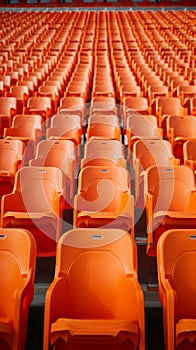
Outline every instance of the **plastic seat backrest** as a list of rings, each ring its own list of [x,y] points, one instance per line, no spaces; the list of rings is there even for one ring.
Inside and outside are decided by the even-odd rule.
[[[116,158],[120,158],[124,157],[124,150],[121,142],[117,140],[111,140],[93,139],[95,140],[90,140],[86,143],[84,151],[84,158],[94,158],[98,156],[100,155],[98,154],[103,154],[103,156],[105,151],[105,155],[114,153]]]
[[[130,110],[128,109],[144,110],[148,108],[148,100],[144,97],[126,97],[125,100],[124,105],[125,103],[125,109],[126,107],[128,112]]]
[[[13,192],[20,192],[22,196],[24,206],[23,210],[27,212],[53,212],[53,208],[54,196],[58,193],[62,193],[62,174],[61,170],[55,167],[25,167],[20,169],[19,169],[16,175]],[[39,201],[40,196],[43,200]]]
[[[72,116],[65,115],[61,114],[63,115],[54,115],[51,119],[51,128],[53,128],[60,131],[60,135],[63,134],[64,130],[67,132],[68,131],[76,128],[80,128],[81,126],[81,120],[79,116],[77,115],[70,115]]]
[[[130,131],[133,136],[135,135],[136,136],[152,134],[153,131],[153,134],[156,129],[157,129],[157,133],[158,131],[157,119],[155,116],[151,115],[146,117],[147,116],[135,115],[137,116],[133,115],[127,118],[127,130]]]
[[[134,156],[132,157],[139,159],[141,167],[144,170],[153,165],[162,166],[172,166],[171,161],[173,157],[172,148],[171,144],[169,141],[160,139],[162,140],[137,140],[133,147],[133,152]]]
[[[42,159],[47,158],[47,155],[51,152],[53,152],[53,149],[57,151],[57,157],[58,155],[58,151],[62,150],[65,154],[70,155],[70,157],[73,157],[74,147],[73,142],[69,140],[43,140],[38,143],[36,153],[36,158],[38,158]]]
[[[98,182],[99,181],[104,180],[108,181],[113,180],[118,183],[122,190],[123,191],[125,192],[129,190],[129,184],[128,175],[127,171],[123,168],[119,166],[113,165],[115,166],[109,166],[105,167],[99,166],[95,167],[91,166],[85,168],[80,171],[78,179],[78,190],[86,192],[94,181]]]
[[[0,228],[0,259],[1,263],[4,267],[1,272],[0,279],[1,283],[0,296],[1,305],[0,318],[7,319],[13,328],[12,332],[6,336],[6,340],[12,349],[20,350],[24,350],[25,346],[27,324],[28,320],[28,310],[31,300],[32,302],[34,291],[34,280],[36,264],[36,244],[34,238],[27,230],[19,229],[4,229]],[[17,302],[20,305],[16,305]]]
[[[46,110],[51,108],[51,101],[49,97],[30,97],[27,101],[27,108],[32,109],[41,109]]]
[[[9,140],[1,139],[0,142],[0,173],[6,171],[6,172],[10,172],[11,174],[15,174],[16,170],[17,170],[16,163],[17,160],[22,160],[23,149],[23,145],[21,141],[19,140]]]
[[[185,142],[183,147],[184,159],[189,160],[196,161],[196,140],[194,139],[190,139],[192,140],[188,140]]]
[[[127,320],[138,324],[143,317],[140,313],[138,304],[143,305],[137,299],[140,292],[137,285],[137,252],[135,243],[126,232],[121,230],[89,229],[74,229],[67,232],[60,239],[57,247],[55,277],[58,281],[63,281],[61,293],[69,293],[69,302],[62,302],[60,312],[58,305],[54,315],[53,310],[51,310],[54,316],[49,315],[50,320],[47,320],[47,314],[45,320],[46,321],[52,322],[51,317],[55,322],[55,316],[60,314],[67,318],[71,318],[79,321],[84,320],[89,321],[93,319],[104,320],[107,324],[107,320]],[[88,297],[88,305],[82,301]]]
[[[63,108],[73,109],[73,112],[75,109],[82,108],[84,107],[84,101],[82,97],[63,97],[60,101],[60,107]]]
[[[32,123],[36,126],[34,127],[41,129],[41,116],[39,115],[28,115],[18,114],[13,118],[12,127],[18,129],[19,127],[20,129],[22,125],[28,123]]]
[[[36,244],[34,239],[32,235],[26,230],[21,229],[17,229],[1,228],[0,231],[0,255],[2,252],[10,254],[11,253],[15,258],[19,266],[20,274],[24,276],[27,276],[30,270],[35,271],[36,248]],[[9,271],[9,265],[4,265],[4,269],[8,268]],[[12,278],[14,277],[12,274]],[[33,286],[33,281],[32,284]]]
[[[152,166],[147,170],[146,183],[145,185],[147,190],[153,195],[153,208],[154,212],[159,211],[163,211],[167,210],[172,211],[188,211],[190,203],[189,203],[191,192],[195,189],[194,175],[191,169],[185,166],[165,167],[160,167]]]
[[[29,91],[28,86],[24,86],[14,85],[15,86],[11,86],[10,89],[10,93],[12,93],[14,97],[24,99],[24,96],[27,96],[25,97],[29,96]]]
[[[59,243],[57,249],[56,262],[55,277],[59,276],[65,277],[69,272],[70,266],[74,263],[75,259],[86,251],[97,251],[95,250],[105,251],[103,250],[109,251],[121,261],[124,270],[126,274],[133,277],[137,277],[137,267],[136,248],[135,244],[129,235],[127,235],[125,231],[117,229],[110,230],[106,229],[95,229],[97,228],[89,229],[77,228],[69,231],[60,238]],[[129,259],[131,255],[132,259]]]
[[[174,138],[177,137],[181,137],[196,138],[196,119],[194,116],[188,115],[186,116],[169,116],[167,119],[167,130],[170,130],[168,129],[173,128],[174,134]]]
[[[0,97],[0,115],[6,114],[5,115],[11,116],[11,111],[12,109],[16,110],[17,102],[15,97]]]
[[[66,169],[68,168],[70,163],[69,161],[74,161],[75,157],[74,145],[72,141],[68,140],[51,140],[47,139],[49,140],[44,140],[39,142],[36,149],[36,153],[35,158],[30,161],[30,165],[33,166],[55,166],[57,167],[66,173]]]
[[[181,115],[182,113],[182,109],[181,102],[179,98],[171,97],[158,97],[156,100],[157,106],[157,110],[160,106],[162,114],[172,114]]]
[[[13,119],[11,128],[8,128],[4,130],[4,136],[5,138],[9,138],[9,136],[14,136],[13,132],[14,134],[15,132],[15,136],[21,137],[25,137],[34,138],[35,136],[35,134],[34,133],[36,129],[39,129],[41,133],[41,116],[37,115],[16,115]]]
[[[119,120],[117,116],[115,115],[94,115],[90,117],[89,116],[88,123],[89,126],[93,124],[103,124],[107,125],[109,124],[115,126],[119,126]],[[98,125],[97,126],[98,128]]]
[[[158,244],[157,253],[158,272],[162,275],[163,278],[168,280],[175,291],[176,297],[176,305],[174,318],[176,322],[180,319],[195,319],[196,307],[195,303],[193,303],[194,297],[194,286],[196,282],[194,273],[193,272],[193,266],[195,266],[196,260],[196,231],[193,229],[174,229],[168,231],[160,237]],[[162,287],[160,282],[160,294],[162,294]]]

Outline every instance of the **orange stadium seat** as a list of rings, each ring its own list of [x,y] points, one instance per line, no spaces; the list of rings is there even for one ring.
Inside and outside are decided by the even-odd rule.
[[[51,99],[52,109],[52,114],[56,113],[57,112],[57,108],[60,100],[59,92],[58,91],[58,87],[54,85],[55,86],[49,85],[40,85],[38,89],[37,96],[44,97],[49,97]]]
[[[177,97],[178,93],[178,87],[181,86],[181,87],[184,86],[188,86],[189,84],[190,83],[186,80],[184,80],[184,77],[180,75],[176,75],[178,76],[171,78],[170,76],[170,81],[169,85],[170,91],[170,96],[173,97]]]
[[[23,106],[24,108],[26,105],[27,100],[29,97],[29,91],[28,86],[24,86],[14,85],[12,87],[11,85],[9,92],[8,92],[4,95],[7,97],[15,97],[16,99],[17,104],[16,113],[18,114],[22,114],[23,110]]]
[[[128,172],[120,166],[115,165],[113,166],[88,166],[81,169],[78,178],[78,192],[75,196],[74,205],[74,227],[113,227],[127,230],[132,234],[134,234],[134,208],[133,197],[130,193],[130,181]]]
[[[94,138],[111,139],[120,141],[121,135],[121,131],[118,117],[115,115],[108,115],[102,114],[104,115],[93,116],[89,117],[88,121],[87,132],[87,140]]]
[[[178,85],[177,90],[177,97],[180,98],[182,106],[183,105],[184,105],[186,99],[189,99],[193,97],[196,97],[196,86],[192,85],[184,86]]]
[[[36,263],[36,243],[32,235],[28,231],[21,229],[6,229],[0,228],[0,260],[3,267],[1,270],[0,279],[1,284],[0,293],[0,346],[1,350],[13,349],[18,350],[25,350],[29,308],[34,295],[34,282]]]
[[[170,142],[172,144],[173,152],[175,157],[180,159],[182,164],[184,163],[183,156],[183,143],[187,140],[196,138],[196,120],[195,116],[187,115],[185,116],[170,116],[167,118],[167,122],[166,126],[167,130],[167,138]]]
[[[4,129],[11,126],[12,120],[14,116],[16,113],[17,105],[17,101],[15,97],[0,97],[0,135],[2,138],[4,131]]]
[[[44,323],[44,350],[49,350],[50,345],[57,350],[63,350],[65,346],[69,349],[87,348],[91,350],[98,349],[113,349],[117,350],[134,349],[145,350],[144,309],[143,293],[138,282],[137,271],[137,250],[134,240],[124,230],[90,229],[72,229],[65,233],[58,242],[57,251],[57,259],[54,280],[47,291],[46,296]],[[63,299],[66,303],[58,303]]]
[[[185,141],[183,145],[183,153],[184,165],[189,167],[194,171],[195,175],[195,181],[196,179],[196,141],[195,139],[192,139]]]
[[[60,101],[60,105],[58,109],[58,113],[66,114],[71,115],[69,114],[79,115],[81,119],[81,125],[84,126],[85,110],[85,106],[83,98],[82,97],[66,96],[68,97],[63,97]]]
[[[134,143],[133,148],[133,165],[135,184],[135,201],[137,206],[144,207],[144,174],[146,170],[152,166],[158,166],[156,167],[165,166],[170,166],[168,167],[180,165],[180,160],[175,158],[174,157],[171,144],[169,141],[161,139],[149,140],[139,140]]]
[[[114,97],[100,96],[98,96],[91,99],[90,110],[90,115],[96,114],[116,114],[117,110],[116,101]]]
[[[166,129],[166,120],[169,115],[185,115],[187,111],[186,109],[182,107],[180,99],[177,97],[157,97],[159,98],[155,98],[155,112],[158,120],[158,124],[160,128],[161,126],[163,130],[163,134],[165,137]]]
[[[15,85],[19,79],[19,75],[17,71],[14,71],[13,70],[5,72],[5,76],[9,76],[10,78],[10,84],[9,89],[10,91],[11,87]]]
[[[12,124],[10,128],[5,128],[4,131],[4,139],[11,140],[21,140],[23,144],[23,164],[26,165],[28,164],[29,160],[35,156],[35,151],[37,143],[39,142],[42,136],[41,116],[39,115],[29,115],[17,114],[13,119]]]
[[[57,87],[59,95],[60,96],[62,96],[63,92],[63,90],[62,86],[61,81],[56,78],[58,77],[48,77],[47,80],[43,81],[43,85],[46,86],[51,86],[55,87],[53,86]]]
[[[194,287],[195,283],[195,277],[194,268],[196,264],[196,229],[189,229],[178,228],[167,231],[160,237],[157,248],[157,263],[159,287],[159,296],[163,309],[163,317],[164,337],[165,349],[172,350],[178,349],[187,350],[193,350],[196,346],[196,309],[194,301],[195,299],[195,291]]]
[[[162,139],[162,129],[158,128],[157,119],[154,115],[132,115],[128,117],[127,122],[126,129],[126,133],[128,140],[128,152],[129,150],[128,160],[131,160],[132,154],[129,152],[132,152],[134,143],[138,140],[142,140],[149,139],[149,140]]]
[[[38,79],[37,75],[27,75],[29,76],[24,76],[23,79],[24,83],[26,81],[32,81],[33,83],[33,88],[34,92],[36,92],[38,88]]]
[[[46,131],[46,138],[49,139],[60,139],[71,140],[75,145],[76,149],[77,161],[79,161],[80,157],[80,148],[82,133],[81,119],[78,115],[56,114],[58,115],[54,115],[51,119],[51,123],[50,127]]]
[[[87,142],[84,147],[84,157],[81,161],[81,169],[85,166],[100,165],[102,166],[107,165],[115,165],[113,164],[119,165],[125,168],[126,168],[126,161],[124,152],[124,148],[123,144],[119,141],[118,140],[100,139],[92,139]]]
[[[69,140],[60,140],[62,139],[55,140],[51,140],[47,139],[49,140],[44,140],[40,141],[37,145],[36,151],[35,158],[30,161],[29,164],[30,166],[55,167],[59,168],[63,174],[63,194],[65,201],[65,208],[73,207],[74,185],[74,179],[76,164],[75,146],[73,142]]]
[[[0,75],[0,81],[4,82],[3,83],[4,88],[4,92],[9,91],[11,84],[11,77],[7,75]]]
[[[126,97],[124,101],[123,110],[123,124],[125,128],[126,126],[126,125],[128,117],[134,114],[141,115],[149,115],[150,113],[150,109],[149,107],[147,98],[143,97]]]
[[[55,256],[56,252],[56,243],[60,237],[62,224],[63,197],[62,180],[62,172],[58,169],[54,167],[23,167],[16,173],[13,192],[2,197],[1,208],[1,227],[8,228],[23,228],[28,230],[32,233],[36,240],[37,246],[37,256],[43,257],[50,256]]]
[[[154,98],[161,97],[169,97],[169,92],[168,87],[164,85],[163,86],[159,86],[161,85],[156,86],[153,85],[148,87],[148,96],[149,104],[151,105]]]
[[[156,256],[156,250],[158,239],[166,230],[174,228],[194,228],[196,221],[196,214],[195,210],[196,200],[196,191],[193,171],[187,167],[182,165],[183,166],[167,167],[157,167],[153,166],[146,170],[145,175],[145,206],[146,210],[147,232],[148,239],[147,252],[148,255]]]
[[[51,101],[49,97],[30,97],[27,101],[27,105],[23,110],[23,114],[25,114],[40,115],[42,118],[42,129],[45,134],[46,127],[47,128],[48,127],[50,123],[50,119],[52,112],[52,108]]]
[[[190,97],[190,114],[196,116],[196,97],[192,97],[191,99]]]
[[[12,192],[14,184],[15,175],[18,169],[21,167],[23,154],[23,145],[21,141],[19,140],[7,140],[1,139],[0,142],[0,198],[4,195],[8,193]]]
[[[16,86],[27,86],[29,93],[29,97],[35,96],[34,95],[35,91],[34,90],[34,85],[33,81],[29,80],[23,81],[24,80],[19,80],[16,84]]]

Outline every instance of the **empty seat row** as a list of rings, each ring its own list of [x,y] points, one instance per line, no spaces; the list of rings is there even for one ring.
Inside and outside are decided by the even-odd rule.
[[[116,225],[125,226],[127,231],[133,232],[134,222],[134,203],[130,186],[130,175],[126,168],[127,164],[125,159],[120,161],[114,157],[108,147],[108,157],[111,163],[108,163],[105,156],[99,150],[102,144],[105,148],[111,144],[112,138],[107,141],[105,135],[99,136],[100,142],[95,139],[94,142],[95,149],[94,153],[98,160],[96,164],[96,158],[91,157],[91,166],[89,165],[79,171],[78,192],[73,203],[74,193],[74,179],[78,155],[72,139],[69,133],[69,137],[61,137],[59,134],[54,140],[50,139],[39,142],[36,148],[36,157],[29,162],[30,167],[22,168],[19,173],[30,178],[29,185],[32,179],[37,178],[41,193],[46,190],[41,185],[42,175],[49,172],[44,166],[55,167],[60,167],[63,178],[62,184],[56,186],[64,197],[64,203],[58,204],[56,210],[62,219],[62,210],[66,208],[74,208],[74,226],[103,226],[112,222]],[[175,147],[172,148],[173,144],[159,137],[153,137],[149,133],[147,138],[137,134],[134,135],[133,152],[133,162],[135,181],[135,204],[141,206],[146,206],[144,188],[143,171],[147,171],[152,165],[157,168],[165,166],[175,166],[180,164],[180,160],[175,159]],[[14,155],[12,163],[8,174],[8,169],[10,165],[10,159],[4,176],[2,175],[2,184],[5,183],[8,187],[1,186],[3,190],[1,195],[11,191],[16,192],[21,190],[22,212],[30,212],[25,203],[25,194],[23,197],[23,185],[17,171],[19,167],[14,167],[15,161],[21,160],[22,156],[21,152],[23,147],[18,139],[14,144],[7,140],[2,140],[2,159],[6,152]],[[14,205],[10,207],[5,206],[6,197],[2,198],[2,225],[20,225],[15,223],[13,212],[17,211],[17,215],[19,214]],[[142,116],[135,116],[136,127],[138,126],[137,119],[146,120],[145,131],[149,122],[148,117]],[[195,186],[195,182],[193,170],[190,170],[192,180],[191,191],[193,192]],[[13,144],[20,148],[20,154],[16,157],[13,151]],[[189,140],[188,134],[187,138],[180,141],[181,152],[185,152],[186,142],[183,149],[181,143]],[[194,218],[194,195],[193,202],[188,210]],[[35,195],[34,200],[35,209],[37,214],[42,212],[41,208],[36,210],[36,204],[38,200]],[[30,144],[23,136],[22,141],[27,141],[27,153],[32,146],[30,138]],[[180,166],[177,172],[188,171],[188,168]],[[44,167],[42,169],[32,170],[31,165]],[[7,214],[4,222],[4,213],[12,211],[11,217]],[[61,122],[67,117],[62,115],[58,118]],[[53,197],[51,197],[49,204],[53,207]],[[140,144],[142,151],[137,153]],[[88,142],[93,145],[91,138]],[[183,191],[178,193],[182,197]],[[158,193],[160,200],[163,200],[159,193]],[[141,123],[139,130],[143,129]],[[119,223],[122,216],[123,222]],[[85,158],[81,165],[85,164]],[[80,215],[80,221],[76,220]],[[24,224],[28,224],[25,218]],[[165,180],[161,177],[160,182]],[[177,123],[180,125],[182,119]],[[155,249],[154,254],[156,254],[156,242]],[[189,117],[184,117],[188,121]],[[171,169],[170,174],[175,169]],[[46,206],[47,212],[50,212]],[[168,117],[168,120],[173,117]],[[192,116],[190,118],[196,118]]]
[[[12,83],[17,81],[17,69],[23,70],[22,75],[17,84],[28,85],[32,93],[37,93],[39,84],[45,86],[46,82],[52,84],[52,80],[58,87],[60,97],[64,94],[79,95],[76,86],[77,79],[84,78],[80,88],[85,89],[81,93],[87,97],[90,91],[90,85],[96,84],[97,69],[103,64],[103,57],[107,62],[107,71],[110,77],[103,87],[103,91],[108,84],[114,70],[114,78],[110,82],[109,93],[114,95],[114,84],[117,91],[116,97],[122,102],[125,95],[134,93],[139,96],[143,93],[147,98],[149,85],[158,86],[167,85],[168,78],[174,73],[175,77],[180,77],[183,83],[194,84],[194,77],[189,78],[190,73],[195,73],[190,56],[189,39],[192,44],[190,35],[186,38],[186,32],[172,33],[172,26],[168,27],[163,23],[171,20],[165,13],[165,17],[161,14],[155,15],[151,13],[147,15],[148,19],[153,22],[152,26],[146,24],[146,20],[140,12],[133,16],[129,10],[123,18],[119,13],[113,15],[109,14],[100,19],[97,14],[97,24],[96,19],[90,20],[87,12],[61,15],[55,13],[53,20],[58,21],[56,26],[48,23],[48,16],[52,19],[52,15],[47,13],[43,18],[36,18],[38,23],[35,27],[36,33],[32,34],[32,30],[21,29],[16,33],[19,39],[14,39],[12,30],[9,37],[10,44],[5,43],[2,36],[3,46],[1,50],[4,57],[2,61],[2,70],[6,75],[1,78],[10,80],[10,70],[14,69]],[[96,58],[94,65],[96,73],[92,82],[92,68],[93,62],[92,55],[94,51]],[[129,75],[131,83],[129,87],[123,77]],[[81,31],[81,24],[86,18],[84,35]],[[153,37],[154,30],[160,30],[160,26],[165,29]],[[98,33],[102,33],[101,37],[92,34],[92,28]],[[98,93],[106,93],[101,91],[99,82]],[[190,85],[190,89],[194,91],[194,86]],[[5,89],[9,88],[5,81]],[[190,21],[188,14],[186,20]],[[20,44],[16,49],[16,43]],[[127,37],[128,31],[131,36]],[[165,33],[169,33],[168,38]],[[22,35],[24,30],[24,39]]]
[[[67,13],[60,19],[60,14],[31,15],[33,29],[27,31],[22,40],[23,28],[16,32],[9,29],[5,40],[8,14],[3,21],[4,30],[0,33],[3,45],[1,71],[14,86],[29,86],[11,112],[11,116],[3,118],[8,124],[2,128],[2,149],[0,159],[5,159],[5,152],[9,149],[1,176],[2,191],[1,212],[2,242],[5,244],[7,235],[24,230],[34,237],[33,259],[41,257],[56,256],[56,266],[54,280],[48,290],[45,303],[44,336],[44,350],[51,348],[58,349],[95,348],[138,349],[145,349],[144,298],[138,279],[135,234],[135,208],[140,207],[145,210],[146,226],[146,254],[151,258],[157,256],[159,285],[159,293],[163,308],[163,319],[166,348],[190,350],[195,347],[195,320],[194,291],[185,292],[194,273],[195,255],[193,251],[195,239],[195,194],[194,149],[189,159],[188,147],[195,138],[195,119],[192,104],[195,99],[194,58],[194,43],[189,41],[194,32],[189,19],[194,17],[194,13],[177,14],[177,20],[182,20],[184,32],[174,27],[174,14],[133,12],[117,13],[101,11],[93,14],[81,11],[81,13]],[[15,324],[14,313],[6,314],[6,293],[3,289],[2,300],[5,304],[2,312],[0,345],[3,349],[17,341],[16,350],[22,350],[24,341],[14,337]],[[62,235],[64,223],[64,215],[69,209],[73,210],[73,230]],[[10,257],[10,247],[6,265],[11,265],[20,285],[29,272],[16,273],[19,269]],[[12,88],[2,83],[2,100],[12,98]],[[168,238],[172,243],[163,259],[161,247]],[[21,334],[25,334],[27,309],[23,310],[24,316]],[[27,308],[32,299],[32,289],[26,301]],[[10,74],[16,68],[20,69],[18,74],[8,75],[8,65]],[[185,288],[182,281],[182,270],[186,276]],[[39,106],[39,101],[46,101],[46,105]],[[162,263],[164,258],[168,265],[166,269]],[[20,116],[16,111],[19,104],[21,111]],[[185,295],[190,299],[187,303],[183,300]],[[134,181],[130,178],[133,166]],[[179,250],[188,246],[186,253]],[[19,320],[22,313],[16,313]],[[84,157],[81,151],[84,145]],[[11,154],[15,153],[11,163]],[[129,85],[125,77],[129,78]]]
[[[64,233],[58,241],[54,278],[46,293],[44,316],[43,349],[47,350],[51,348],[59,350],[66,348],[77,349],[81,347],[104,349],[145,349],[145,334],[144,297],[143,292],[138,280],[137,251],[135,241],[126,231],[118,229],[94,229],[77,228]],[[173,350],[177,349],[190,350],[195,347],[195,312],[194,267],[196,262],[195,229],[181,229],[167,230],[159,240],[157,252],[157,260],[159,295],[163,310],[163,323],[165,348]],[[34,283],[36,263],[36,246],[34,238],[26,229],[0,229],[0,258],[4,268],[1,274],[0,343],[2,350],[12,349],[19,350],[25,349],[29,307],[34,295]]]
[[[50,127],[50,122],[52,115],[60,113],[66,115],[74,114],[79,115],[81,119],[82,131],[85,132],[85,124],[90,123],[91,119],[87,116],[94,117],[99,115],[97,114],[107,114],[116,115],[116,119],[119,119],[120,125],[122,129],[122,133],[126,133],[127,125],[128,121],[128,117],[134,114],[151,115],[149,114],[156,115],[158,127],[163,129],[163,136],[166,136],[166,121],[168,116],[173,115],[182,116],[191,115],[195,115],[195,106],[196,96],[189,99],[189,110],[183,107],[179,98],[177,97],[155,97],[151,106],[149,106],[147,99],[143,97],[126,97],[121,110],[113,97],[100,96],[100,97],[93,98],[89,108],[81,96],[67,96],[59,100],[59,105],[57,108],[57,113],[53,113],[50,97],[44,96],[37,97],[31,97],[27,99],[27,106],[23,108],[22,113],[19,113],[17,106],[17,98],[13,97],[0,97],[0,109],[1,129],[0,127],[1,136],[3,136],[5,128],[10,127],[14,116],[18,114],[34,115],[37,114],[41,115],[42,123],[43,136],[45,136],[46,128]],[[187,113],[190,109],[190,114]],[[109,115],[107,119],[109,122]]]

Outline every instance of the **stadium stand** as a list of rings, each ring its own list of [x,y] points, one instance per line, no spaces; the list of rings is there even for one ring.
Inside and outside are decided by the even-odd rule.
[[[185,265],[184,256],[176,266],[173,253],[173,271],[170,263],[164,277],[162,263],[166,256],[161,247],[169,236],[168,230],[174,232],[169,252],[175,253],[181,245],[179,237],[194,247],[196,218],[195,189],[195,110],[196,110],[196,0],[0,0],[0,193],[1,199],[0,257],[4,259],[0,267],[2,313],[0,309],[0,350],[52,350],[66,348],[66,349],[84,349],[87,343],[94,350],[94,341],[120,350],[123,348],[137,350],[195,350],[195,290],[183,294],[189,297],[188,304],[181,306],[181,293],[179,315],[175,317],[176,333],[171,309],[169,314],[162,285],[170,283],[183,288],[183,280],[177,281],[182,267],[187,287],[195,283],[195,259],[191,252]],[[35,278],[29,282],[31,291],[25,301],[23,331],[17,333],[22,340],[15,338],[15,321],[11,310],[9,314],[5,312],[9,302],[10,293],[14,293],[14,288],[10,289],[6,299],[3,277],[6,279],[6,288],[11,281],[17,282],[11,275],[17,271],[16,276],[21,281],[32,277],[35,269]],[[30,231],[29,237],[35,236],[37,251],[34,263],[30,258],[25,269],[11,252],[13,244],[18,253],[21,244],[15,244],[17,233]],[[10,253],[1,252],[9,235]],[[63,303],[60,297],[64,292],[68,294],[70,303]],[[20,322],[19,303],[16,304],[17,322]],[[131,298],[140,297],[140,304],[133,304]],[[34,264],[30,273],[26,270],[30,260]],[[26,247],[22,252],[22,258],[29,258]],[[135,314],[134,318],[127,313],[130,305]],[[191,326],[191,334],[187,336],[187,325]],[[105,293],[107,285],[114,293]],[[93,329],[92,318],[97,326]],[[133,285],[138,294],[133,294]],[[100,292],[100,299],[94,293]],[[86,327],[91,330],[87,335]]]

